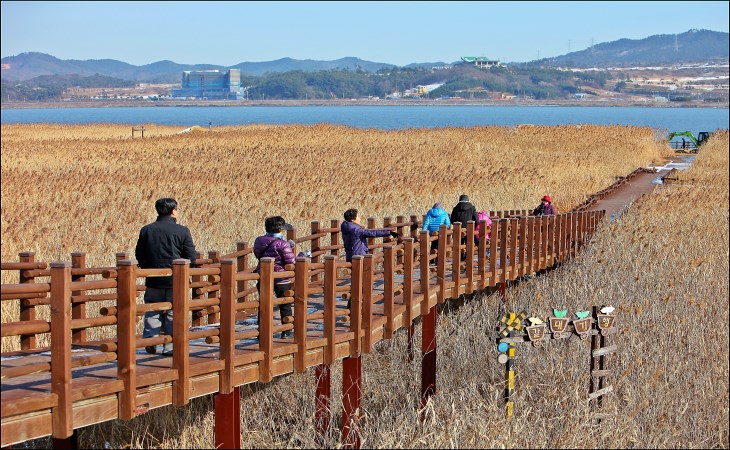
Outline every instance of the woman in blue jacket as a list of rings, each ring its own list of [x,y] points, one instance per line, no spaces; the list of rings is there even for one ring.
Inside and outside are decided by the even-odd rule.
[[[443,208],[442,203],[438,202],[433,205],[433,206],[426,214],[423,225],[422,230],[428,231],[430,236],[432,236],[438,232],[441,225],[446,225],[449,229],[451,226],[451,222],[448,213]],[[431,251],[438,250],[438,241],[433,241],[431,244]],[[433,262],[437,264],[437,259]]]

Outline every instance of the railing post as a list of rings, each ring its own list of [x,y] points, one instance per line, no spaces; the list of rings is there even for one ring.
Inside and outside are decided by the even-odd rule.
[[[26,322],[36,320],[36,311],[34,305],[25,306],[23,300],[20,303],[20,322]],[[36,348],[36,334],[21,334],[20,336],[21,350],[28,350]],[[35,252],[21,252],[19,255],[19,262],[35,262]],[[23,274],[23,270],[20,270],[19,279],[19,283],[26,284],[35,283],[34,277],[25,277]]]
[[[330,232],[330,245],[334,247],[335,246],[339,245],[340,235],[340,220],[331,220],[330,224],[331,228],[338,230]],[[339,249],[334,248],[330,250],[330,254],[336,257],[339,255]]]
[[[324,255],[325,270],[324,275],[324,309],[323,313],[324,317],[324,335],[327,341],[327,345],[324,350],[324,363],[328,365],[332,364],[336,358],[336,342],[335,338],[336,330],[336,281],[337,277],[336,258],[334,255]]]
[[[496,286],[498,282],[497,276],[498,274],[497,270],[498,260],[498,250],[500,247],[500,232],[501,226],[500,219],[495,218],[492,222],[491,233],[491,237],[489,245],[490,251],[490,264],[489,262],[490,270],[490,275],[489,286]]]
[[[430,236],[428,231],[422,230],[420,233],[419,241],[420,251],[419,263],[420,289],[422,296],[420,311],[420,316],[427,316],[429,309],[430,292],[429,285],[430,273],[429,269],[430,247]]]
[[[136,378],[136,326],[137,318],[136,313],[137,305],[136,278],[137,260],[127,260],[117,261],[117,365],[118,377],[123,383],[124,389],[119,393],[118,400],[119,405],[118,412],[120,419],[128,420],[136,417],[136,395],[137,391]]]
[[[407,327],[407,353],[409,361],[413,361],[413,338],[415,329],[413,321],[413,307],[412,303],[413,297],[414,261],[414,239],[409,237],[404,240],[404,252],[403,256],[404,276],[403,298],[406,309],[403,318],[403,325]]]
[[[518,269],[515,273],[514,279],[522,277],[527,273],[526,269],[527,263],[527,220],[521,216],[517,220],[519,231],[519,249],[518,256],[516,259],[515,267]],[[517,267],[517,263],[519,263],[519,267]]]
[[[71,333],[71,264],[66,262],[54,262],[50,264],[51,270],[51,315],[50,319],[51,337],[51,390],[57,397],[57,406],[52,408],[52,436],[57,439],[64,439],[70,437],[73,433],[72,384],[72,369],[71,352],[72,348]]]
[[[508,249],[509,227],[510,219],[504,219],[500,221],[501,228],[500,233],[500,283],[504,284],[507,280],[507,276],[508,268],[507,270]]]
[[[393,245],[386,245],[383,250],[384,258],[384,289],[383,293],[384,297],[383,301],[384,313],[386,320],[383,336],[384,339],[392,339],[394,332],[394,284],[395,280],[394,265],[394,258],[395,254]]]
[[[517,247],[518,241],[518,219],[512,218],[508,219],[510,232],[510,257],[509,255],[510,263],[510,280],[515,280],[518,275],[517,269],[518,269]]]
[[[373,300],[374,256],[371,254],[366,254],[363,260],[363,287],[362,310],[362,327],[364,334],[362,352],[367,353],[372,352],[372,316]]]
[[[72,319],[86,319],[86,303],[84,302],[74,304],[72,302]],[[72,268],[85,268],[85,253],[81,252],[73,252],[71,254]],[[80,329],[73,330],[72,335],[72,339],[73,343],[85,343],[87,339],[87,335],[85,327]],[[72,282],[81,281],[85,281],[85,276],[81,275],[72,275]],[[72,291],[71,296],[82,295],[82,291]]]
[[[452,268],[451,274],[452,286],[450,297],[454,299],[458,299],[460,291],[461,257],[462,225],[459,221],[452,224]]]
[[[295,342],[297,346],[297,352],[294,359],[294,368],[297,373],[302,373],[306,370],[308,306],[309,262],[309,258],[297,257],[295,264],[295,276],[294,331]]]
[[[192,319],[192,326],[194,327],[202,325],[202,316],[198,316],[197,314],[193,314]],[[200,300],[205,298],[206,294],[200,294],[196,293],[197,289],[192,291],[192,300]],[[192,282],[199,282],[203,280],[203,276],[199,275],[193,275],[192,278]],[[204,252],[198,252],[196,259],[204,259]]]
[[[448,230],[446,226],[442,224],[439,228],[438,237],[437,279],[440,288],[437,295],[437,302],[440,304],[444,302],[446,297],[446,282],[445,278],[446,266],[446,256],[448,235],[447,237]]]
[[[233,378],[235,367],[235,331],[236,299],[235,295],[236,277],[236,262],[232,259],[221,260],[220,303],[220,357],[224,362],[224,366],[220,373],[219,392],[215,394],[214,401],[214,432],[215,448],[222,448],[241,449],[240,401],[240,390],[235,384]]]
[[[219,348],[220,358],[224,363],[224,367],[220,372],[219,387],[220,394],[229,394],[233,391],[234,385],[233,378],[235,367],[235,332],[236,298],[235,292],[236,282],[236,271],[235,260],[231,259],[223,259],[221,263],[220,300],[220,324],[219,335],[220,341]]]
[[[350,343],[350,357],[360,357],[362,349],[362,312],[363,290],[363,263],[364,257],[361,255],[356,255],[352,257],[351,276],[351,288],[350,292],[351,296],[350,313],[350,324],[351,330],[354,334],[354,338]]]
[[[189,400],[190,385],[189,374],[189,303],[190,299],[189,278],[190,261],[186,259],[175,259],[172,264],[173,288],[173,355],[172,368],[178,372],[178,378],[172,382],[173,405],[178,406],[186,405]]]
[[[220,299],[220,275],[208,275],[208,281],[214,285],[218,284],[219,290],[212,290],[208,292],[208,298],[216,298]],[[206,324],[212,324],[220,322],[220,313],[218,312],[208,313],[206,319]],[[212,250],[208,252],[208,259],[212,259],[212,264],[216,264],[220,263],[220,255],[219,251]],[[220,311],[220,304],[219,309]]]
[[[321,242],[321,238],[317,237],[311,241],[311,247],[313,256],[310,258],[311,263],[315,264],[320,262],[320,255],[315,253],[315,249],[319,249]],[[314,235],[320,233],[320,225],[318,221],[311,221],[311,234]],[[311,277],[312,282],[321,281],[321,273],[317,273]]]
[[[466,280],[466,286],[464,292],[467,294],[471,294],[474,290],[474,250],[475,244],[474,240],[475,234],[475,222],[469,220],[466,225],[466,252],[467,256],[465,264]]]
[[[264,353],[264,357],[259,363],[259,382],[268,382],[272,380],[273,376],[272,372],[273,354],[273,310],[274,258],[268,257],[264,257],[260,259],[259,287],[259,350]]]
[[[367,238],[368,246],[368,253],[370,254],[374,254],[374,250],[373,246],[375,243],[375,238]],[[376,223],[374,218],[370,217],[367,220],[367,229],[372,229],[376,228]]]

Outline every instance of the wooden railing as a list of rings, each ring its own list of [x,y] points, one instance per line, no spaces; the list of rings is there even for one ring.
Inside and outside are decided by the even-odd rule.
[[[432,312],[435,305],[547,269],[576,255],[588,242],[604,212],[572,212],[553,216],[531,217],[524,210],[493,212],[491,230],[483,220],[479,237],[475,240],[475,223],[454,223],[450,230],[443,225],[434,237],[420,230],[421,216],[385,218],[383,226],[398,231],[399,238],[371,239],[368,255],[344,262],[339,221],[311,222],[310,234],[299,237],[294,229],[286,236],[297,244],[295,251],[310,249],[313,258],[298,258],[282,272],[275,272],[272,258],[262,258],[260,272],[256,274],[251,245],[238,243],[234,252],[201,254],[191,267],[189,260],[175,260],[170,269],[141,269],[128,253],[116,253],[116,266],[86,268],[84,253],[72,253],[70,262],[37,263],[32,252],[20,253],[17,262],[2,262],[2,270],[18,273],[18,283],[1,285],[3,308],[19,305],[19,320],[2,324],[2,339],[13,339],[20,350],[2,353],[2,447],[49,434],[59,439],[68,438],[76,428],[113,419],[130,419],[150,409],[170,404],[184,405],[195,396],[232,393],[241,384],[270,381],[277,376],[369,353],[377,341],[392,338],[399,328],[411,329],[415,320]],[[138,324],[144,312],[173,310],[173,336],[139,337]],[[140,303],[144,277],[172,276],[173,302]],[[274,312],[281,303],[294,303],[294,323],[281,325]],[[136,352],[139,348],[172,342],[173,358]],[[272,292],[276,278],[293,278],[292,289],[277,299]],[[284,340],[275,336],[291,329],[294,337]],[[438,241],[438,251],[431,253],[432,241]],[[376,227],[374,219],[367,219],[368,228]]]

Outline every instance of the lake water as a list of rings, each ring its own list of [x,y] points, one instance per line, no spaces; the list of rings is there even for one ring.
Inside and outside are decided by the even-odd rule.
[[[552,125],[568,124],[627,125],[646,126],[665,131],[713,131],[719,128],[729,128],[728,108],[574,107],[552,106],[403,106],[215,106],[64,108],[0,109],[0,123],[36,123],[41,122],[75,124],[89,123],[160,124],[187,127],[195,125],[208,126],[258,124],[305,124],[330,123],[362,128],[391,129],[482,126],[489,125],[511,126],[521,124]]]

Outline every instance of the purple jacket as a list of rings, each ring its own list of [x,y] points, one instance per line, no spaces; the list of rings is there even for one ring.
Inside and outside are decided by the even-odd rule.
[[[544,205],[541,203],[538,207],[533,210],[532,215],[538,216],[543,215],[556,215],[557,211],[555,207],[554,207],[552,203],[548,203]]]
[[[359,225],[352,222],[345,221],[341,225],[341,231],[346,254],[346,261],[351,262],[353,256],[358,255],[366,255],[368,250],[367,243],[367,238],[384,237],[390,235],[390,230],[386,229],[366,229]]]
[[[295,258],[290,245],[288,241],[279,238],[274,236],[265,235],[257,237],[254,243],[254,255],[260,260],[264,257],[270,257],[274,258],[274,272],[285,272],[284,266],[288,264],[295,264]],[[291,283],[291,278],[275,279],[275,284]],[[260,266],[260,261],[255,271],[259,272]]]

